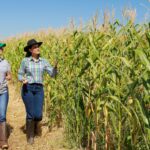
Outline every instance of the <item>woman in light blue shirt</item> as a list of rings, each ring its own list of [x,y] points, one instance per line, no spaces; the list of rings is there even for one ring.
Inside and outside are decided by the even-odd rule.
[[[3,55],[4,47],[7,45],[4,43],[0,43],[0,148],[5,149],[9,148],[8,147],[7,136],[6,117],[7,108],[9,97],[8,88],[7,84],[7,80],[10,80],[11,78],[10,70],[10,66],[8,62],[4,59],[2,55]]]
[[[43,42],[38,42],[34,39],[32,39],[27,42],[27,46],[23,49],[26,53],[26,57],[22,60],[19,71],[18,72],[18,78],[23,84],[22,89],[22,93],[21,93],[23,101],[25,105],[26,111],[26,125],[27,141],[30,145],[34,143],[34,136],[36,135],[40,135],[41,133],[40,122],[42,119],[42,113],[44,97],[43,82],[43,76],[44,72],[46,72],[52,77],[56,76],[57,72],[57,65],[56,63],[54,67],[51,66],[47,60],[41,57],[40,56],[40,47],[42,43]]]

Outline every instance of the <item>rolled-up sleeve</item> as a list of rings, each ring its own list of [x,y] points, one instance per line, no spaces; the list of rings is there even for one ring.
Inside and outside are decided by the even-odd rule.
[[[25,60],[22,60],[18,73],[18,80],[21,81],[24,79],[25,69]]]
[[[50,63],[46,60],[44,60],[45,65],[44,70],[45,71],[52,77],[55,77],[57,74],[57,69],[51,66]]]

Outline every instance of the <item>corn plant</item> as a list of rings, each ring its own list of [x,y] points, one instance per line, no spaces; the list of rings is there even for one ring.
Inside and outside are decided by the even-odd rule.
[[[33,37],[44,42],[41,48],[41,55],[49,60],[53,64],[56,59],[59,63],[59,72],[57,77],[53,79],[46,75],[44,80],[45,90],[45,100],[44,111],[48,119],[48,124],[50,128],[56,125],[65,127],[65,136],[70,144],[74,147],[97,150],[101,149],[110,150],[133,149],[145,150],[150,148],[150,97],[150,24],[136,25],[129,21],[126,25],[122,25],[117,21],[107,26],[107,30],[102,27],[98,29],[94,26],[94,30],[91,26],[86,30],[74,30],[72,31],[68,30],[59,36],[50,33],[25,36],[21,38],[7,41],[8,44],[6,52],[6,57],[10,62],[12,66],[12,72],[16,80],[17,74],[21,60],[24,56],[23,49],[27,40]]]

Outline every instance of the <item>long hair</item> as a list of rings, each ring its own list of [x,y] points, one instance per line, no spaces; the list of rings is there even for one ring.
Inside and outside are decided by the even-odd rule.
[[[26,52],[26,53],[25,57],[29,57],[32,56],[32,53],[28,50],[31,49],[31,45]]]
[[[29,57],[33,55],[32,54],[30,51],[27,51],[25,57]]]

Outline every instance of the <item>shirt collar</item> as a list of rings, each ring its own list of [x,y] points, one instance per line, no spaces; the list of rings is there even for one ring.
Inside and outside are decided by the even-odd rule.
[[[30,56],[29,59],[31,61],[37,62],[41,61],[41,57],[38,58],[37,61],[34,60],[32,56]]]

